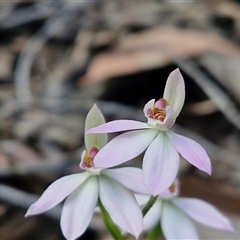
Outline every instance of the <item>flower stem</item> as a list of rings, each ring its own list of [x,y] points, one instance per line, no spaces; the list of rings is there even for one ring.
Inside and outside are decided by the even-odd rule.
[[[163,236],[162,235],[162,230],[159,222],[151,229],[152,230],[148,233],[147,240],[154,240],[163,239],[159,237]]]
[[[151,196],[148,201],[147,203],[142,210],[142,213],[144,217],[151,208],[157,199],[158,196]]]
[[[124,238],[121,233],[120,229],[118,227],[112,220],[109,214],[104,207],[102,203],[99,198],[98,203],[98,205],[101,211],[103,220],[105,225],[109,231],[112,236],[114,240],[123,240]]]

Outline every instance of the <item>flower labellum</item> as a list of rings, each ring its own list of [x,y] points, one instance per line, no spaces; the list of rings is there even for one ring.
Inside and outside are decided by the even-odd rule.
[[[94,158],[98,152],[99,151],[98,148],[94,147],[93,148],[86,152],[84,158],[83,157],[82,167],[88,169],[86,168],[90,168],[94,167]]]
[[[167,101],[163,98],[162,98],[158,100],[154,105],[152,109],[151,108],[147,110],[147,115],[150,116],[148,117],[153,119],[160,120],[162,123],[165,120],[166,116],[166,111]]]

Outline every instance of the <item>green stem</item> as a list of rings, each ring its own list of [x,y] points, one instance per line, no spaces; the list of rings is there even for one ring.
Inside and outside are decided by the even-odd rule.
[[[159,221],[151,230],[148,234],[147,239],[145,240],[156,240],[160,239],[161,234],[162,236],[162,231]]]
[[[158,196],[151,196],[148,201],[147,203],[142,210],[142,213],[144,217],[151,208],[157,199]]]
[[[159,239],[159,236],[162,235],[162,232],[160,224],[161,223],[157,223],[151,230],[148,235],[147,240],[155,240]],[[159,196],[151,196],[148,201],[147,203],[142,210],[143,217],[144,216],[147,214],[147,213],[151,208],[156,201],[158,197]]]
[[[103,220],[105,225],[109,231],[112,236],[114,240],[123,240],[124,238],[121,233],[120,229],[118,227],[112,220],[109,214],[106,210],[102,204],[102,203],[99,198],[98,203],[98,205],[101,211]]]

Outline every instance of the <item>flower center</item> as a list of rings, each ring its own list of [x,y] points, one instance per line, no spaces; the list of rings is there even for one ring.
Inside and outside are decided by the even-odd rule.
[[[87,151],[84,157],[84,159],[82,163],[82,166],[85,168],[90,168],[94,167],[94,158],[98,152],[99,150],[98,148],[94,147],[93,147],[88,151]]]
[[[155,107],[151,113],[150,112],[150,117],[154,119],[161,120],[159,121],[163,122],[166,116],[166,111],[161,109],[156,108]]]
[[[162,98],[158,100],[154,105],[153,109],[150,109],[149,112],[149,116],[150,118],[160,120],[162,123],[166,117],[166,108],[168,104],[167,105],[167,100],[166,100],[163,98]]]

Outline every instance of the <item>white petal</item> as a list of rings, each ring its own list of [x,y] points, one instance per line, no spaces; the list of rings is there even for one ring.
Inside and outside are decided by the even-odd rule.
[[[214,206],[202,200],[194,198],[176,198],[172,200],[178,207],[179,207],[195,220],[205,225],[212,227],[228,230],[233,230],[233,229],[228,219]]]
[[[61,218],[61,226],[64,236],[68,239],[75,239],[84,233],[90,222],[92,218],[93,213],[97,203],[98,197],[98,184],[97,177],[92,176],[84,183],[72,193],[69,196],[66,200],[63,207]]]
[[[111,133],[115,132],[132,130],[141,129],[151,128],[148,124],[143,122],[132,120],[114,120],[116,121],[111,121],[96,127],[92,128],[86,132],[89,134],[90,133]]]
[[[89,177],[89,173],[85,171],[85,173],[74,174],[63,177],[55,181],[46,189],[42,195],[35,203],[31,205],[27,212],[25,216],[28,216],[42,213],[43,212],[47,211],[59,203],[65,198],[73,191],[79,186]]]
[[[170,141],[167,135],[163,132],[159,132],[158,136],[151,143],[146,151],[143,161],[143,179],[146,186],[150,193],[155,196],[159,194],[169,188],[175,179],[178,171],[179,165],[179,155],[173,145]]]
[[[176,115],[174,116],[176,117],[178,116],[181,110],[184,103],[185,97],[185,85],[184,80],[178,68],[172,72],[170,74],[167,80],[164,92],[163,98],[167,100],[170,106],[172,106],[174,111]]]
[[[143,152],[148,146],[154,138],[157,135],[158,131],[154,129],[148,129],[144,130],[138,130],[125,133],[118,136],[113,139],[99,151],[94,160],[94,166],[97,168],[106,168],[115,166],[134,158]]]
[[[137,193],[148,194],[148,192],[143,183],[142,174],[142,170],[138,168],[134,167],[121,167],[123,168],[111,169],[106,169],[102,170],[102,174],[104,174],[119,182],[124,185],[124,186]]]
[[[145,194],[139,194],[138,193],[134,194],[134,195],[137,201],[139,206],[143,207],[148,201],[151,196],[152,195],[147,194],[149,195]]]
[[[171,131],[166,131],[167,134],[171,140],[174,146],[177,150],[182,156],[184,158],[190,163],[201,170],[209,174],[210,175],[212,170],[211,167],[211,163],[210,159],[208,155],[202,146],[193,140],[191,139],[175,133]]]
[[[91,128],[98,126],[105,123],[105,120],[103,115],[95,103],[89,112],[86,117],[85,124],[85,132],[86,132]],[[107,134],[86,134],[84,138],[85,142],[86,149],[89,150],[93,147],[97,147],[99,149],[103,147],[108,142],[108,138]]]
[[[182,239],[188,240],[199,239],[198,235],[195,228],[193,224],[185,213],[174,205],[174,204],[169,201],[165,200],[163,200],[161,223],[163,233],[166,239],[173,239],[177,240]]]
[[[99,184],[100,188],[99,195],[103,205],[111,217],[114,223],[115,223],[124,230],[132,234],[137,238],[142,230],[142,213],[132,192],[119,183],[114,180],[107,177],[101,175],[99,178]]]

